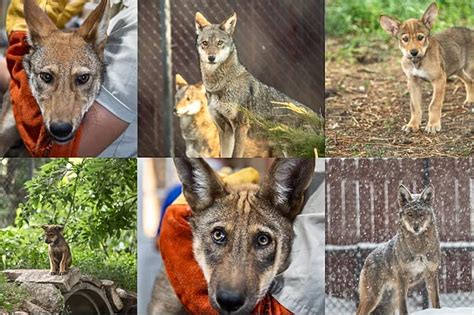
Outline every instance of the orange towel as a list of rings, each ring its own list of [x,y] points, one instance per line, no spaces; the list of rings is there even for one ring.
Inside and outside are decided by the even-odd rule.
[[[166,272],[178,298],[190,314],[218,314],[209,301],[206,281],[202,272],[198,264],[194,259],[192,249],[192,235],[188,220],[191,215],[191,210],[189,206],[185,204],[174,204],[168,208],[162,222],[161,233],[157,240],[156,244],[160,249]],[[267,294],[257,305],[252,314],[281,315],[291,315],[292,313],[282,306],[271,295]]]
[[[6,53],[7,65],[11,76],[10,87],[10,94],[17,128],[20,135],[26,148],[32,156],[39,157],[64,157],[77,156],[82,126],[79,129],[76,133],[75,138],[65,145],[61,145],[55,144],[49,136],[44,125],[40,110],[30,90],[27,76],[22,64],[23,56],[29,51],[29,45],[26,40],[27,33],[23,31],[13,31],[9,37],[9,46]]]

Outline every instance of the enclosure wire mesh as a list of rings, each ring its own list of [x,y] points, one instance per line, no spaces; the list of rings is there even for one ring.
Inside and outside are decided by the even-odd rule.
[[[240,60],[257,79],[284,92],[293,98],[309,106],[319,113],[324,113],[324,1],[288,0],[233,0],[216,2],[212,0],[172,0],[171,6],[172,53],[173,76],[178,72],[190,83],[201,81],[198,58],[195,43],[196,38],[194,17],[196,12],[202,12],[211,23],[220,23],[234,12],[238,15],[235,35],[235,39]],[[162,53],[160,45],[160,1],[142,0],[139,3],[139,78],[139,156],[163,156],[163,138],[171,136],[163,133],[163,108],[174,104],[164,104],[162,97],[164,73],[161,57]],[[184,144],[180,134],[178,118],[174,117],[174,139],[175,155],[183,156],[185,151]]]

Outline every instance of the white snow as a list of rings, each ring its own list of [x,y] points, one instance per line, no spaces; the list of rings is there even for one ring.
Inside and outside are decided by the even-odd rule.
[[[474,308],[442,308],[440,309],[427,309],[425,310],[412,313],[412,315],[474,315]]]

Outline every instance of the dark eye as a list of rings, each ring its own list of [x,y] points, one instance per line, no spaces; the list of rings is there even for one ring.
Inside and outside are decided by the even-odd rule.
[[[204,46],[208,46],[208,41],[203,41],[202,44]]]
[[[51,83],[53,79],[52,75],[48,73],[44,72],[41,72],[40,74],[40,78],[46,83]]]
[[[77,77],[77,84],[82,85],[88,82],[90,77],[90,75],[88,74],[82,74]]]
[[[409,37],[408,36],[404,36],[403,38],[402,36],[402,41],[406,43],[409,41]]]
[[[226,234],[223,229],[219,228],[217,228],[213,230],[211,234],[212,238],[212,239],[216,244],[221,245],[226,241]]]
[[[412,217],[413,215],[413,213],[412,212],[408,212],[408,216]]]
[[[426,37],[422,34],[419,34],[417,37],[418,40],[421,41]]]
[[[225,43],[221,40],[219,40],[217,44],[219,45],[217,46],[220,46],[224,44]]]
[[[269,235],[262,233],[260,234],[258,234],[256,239],[258,247],[264,247],[268,246],[271,242],[271,239]]]

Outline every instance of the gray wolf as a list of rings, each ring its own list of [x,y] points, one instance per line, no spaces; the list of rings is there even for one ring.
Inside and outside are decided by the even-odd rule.
[[[403,70],[407,78],[410,99],[411,117],[409,122],[401,128],[407,132],[414,132],[419,130],[422,116],[422,80],[429,81],[433,87],[433,96],[429,108],[429,115],[427,124],[424,130],[429,133],[435,133],[441,131],[441,113],[444,100],[447,81],[448,77],[455,75],[461,79],[466,87],[467,95],[465,104],[474,104],[474,30],[461,27],[454,27],[437,34],[430,34],[438,12],[437,4],[433,2],[428,8],[420,19],[409,19],[402,23],[395,19],[384,15],[380,16],[380,24],[385,31],[399,41],[399,47],[403,55],[401,62]]]
[[[430,185],[423,190],[421,194],[411,194],[406,187],[400,184],[398,196],[400,208],[399,212],[398,233],[387,243],[374,250],[367,258],[361,272],[359,286],[359,297],[360,301],[357,312],[358,315],[368,315],[383,308],[383,314],[394,314],[397,308],[400,315],[408,314],[407,305],[407,292],[409,288],[423,281],[427,287],[432,307],[440,308],[439,294],[438,271],[441,258],[440,245],[435,215],[432,206],[434,195],[434,188]]]
[[[48,244],[48,253],[50,265],[50,274],[55,275],[57,274],[62,275],[67,274],[71,265],[72,261],[72,257],[70,249],[68,245],[61,232],[63,231],[63,226],[59,225],[42,225],[44,232],[44,241]]]
[[[252,116],[270,121],[284,124],[288,126],[302,126],[303,122],[295,113],[275,102],[294,104],[299,109],[311,110],[283,93],[257,80],[239,61],[233,36],[237,19],[236,12],[220,24],[211,24],[199,11],[195,17],[197,37],[196,44],[199,55],[202,79],[208,95],[210,112],[214,119],[219,131],[221,150],[221,157],[243,157],[247,149],[245,144],[247,138],[263,140],[264,147],[269,155],[276,156],[278,152],[272,152],[272,145],[262,134],[261,127],[252,121]]]
[[[248,314],[272,287],[278,275],[287,269],[290,263],[290,255],[293,238],[293,221],[304,205],[304,195],[311,182],[314,168],[314,159],[278,159],[273,163],[261,186],[255,184],[233,185],[225,184],[203,159],[175,159],[176,170],[183,185],[183,193],[192,210],[190,225],[193,237],[193,249],[194,257],[201,269],[208,285],[208,294],[211,305],[221,314]],[[149,314],[179,314],[183,308],[176,297],[164,272],[157,278],[149,310]]]
[[[92,105],[99,91],[105,67],[103,60],[103,54],[107,37],[107,29],[110,17],[109,0],[102,0],[77,30],[71,31],[63,31],[58,29],[54,23],[42,9],[37,5],[35,0],[25,0],[24,7],[25,20],[28,28],[28,41],[31,46],[29,53],[24,56],[23,66],[28,77],[29,86],[41,112],[46,129],[54,141],[60,144],[68,143],[74,136],[85,114]],[[11,102],[3,103],[2,124],[0,130],[10,136],[16,133],[11,130],[13,125]],[[4,136],[0,136],[1,143],[0,148],[8,151],[8,146],[17,141],[9,140],[6,146],[3,142]]]
[[[219,157],[220,152],[219,145],[219,138],[217,129],[209,112],[205,89],[202,83],[192,84],[188,84],[186,80],[178,73],[175,80],[176,85],[175,104],[174,113],[179,117],[181,133],[186,145],[186,156],[191,158],[206,157]]]

